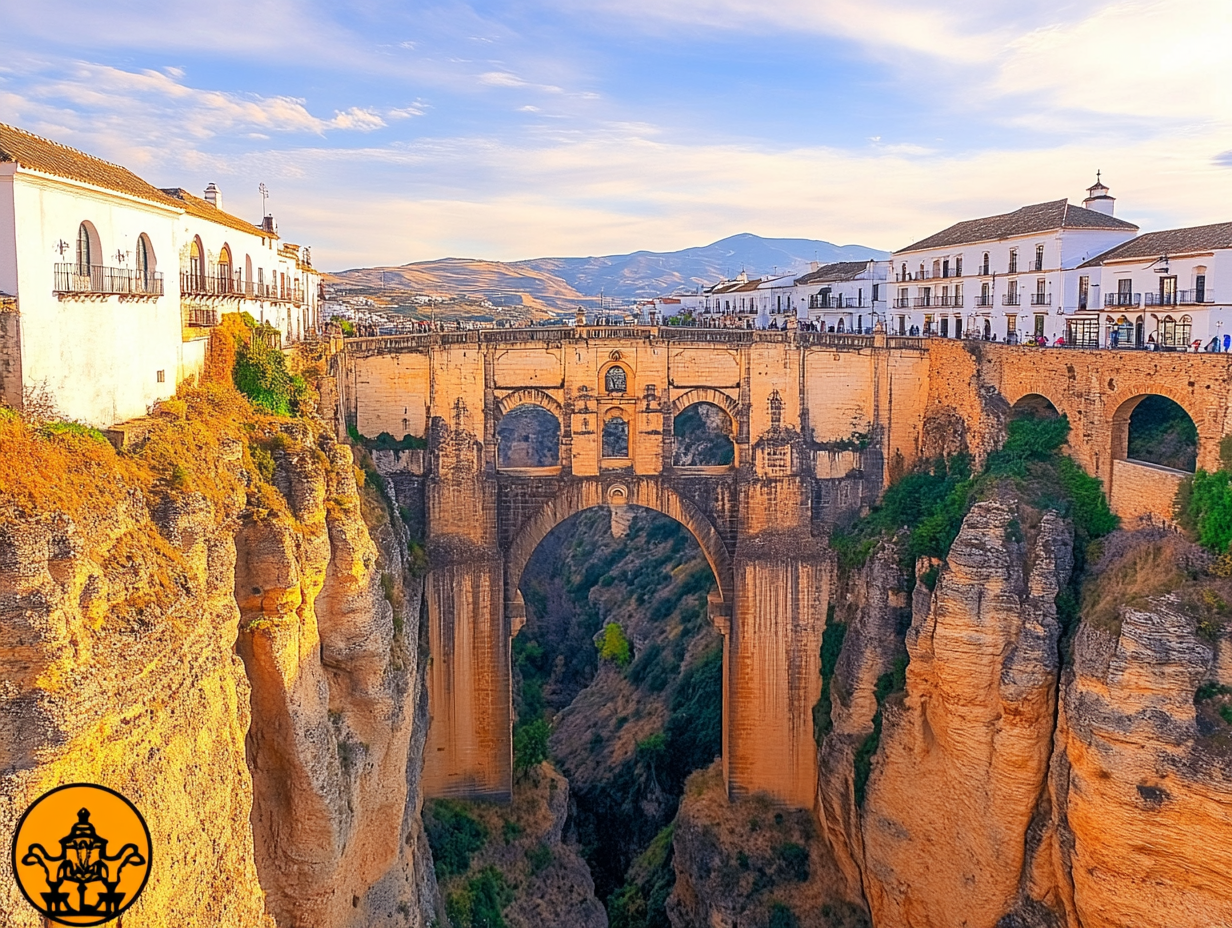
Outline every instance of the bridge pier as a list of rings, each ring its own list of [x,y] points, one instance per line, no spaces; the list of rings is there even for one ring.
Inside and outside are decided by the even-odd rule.
[[[730,797],[738,797],[761,791],[790,806],[809,809],[815,802],[818,770],[812,711],[821,691],[820,648],[833,581],[833,560],[818,541],[802,533],[768,533],[742,540],[734,561],[735,604],[730,633],[725,641],[725,728],[724,763]]]

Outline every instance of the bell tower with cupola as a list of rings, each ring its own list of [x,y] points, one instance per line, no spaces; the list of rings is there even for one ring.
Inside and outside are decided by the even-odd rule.
[[[1083,202],[1083,207],[1110,216],[1114,215],[1115,198],[1109,195],[1109,188],[1101,183],[1100,176],[1101,172],[1097,171],[1097,179],[1095,185],[1088,188],[1088,196]]]

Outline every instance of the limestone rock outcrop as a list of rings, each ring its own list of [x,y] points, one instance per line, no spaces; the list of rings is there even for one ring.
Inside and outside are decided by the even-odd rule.
[[[220,514],[206,498],[195,494],[158,509],[161,526],[154,521],[142,495],[134,489],[127,505],[84,523],[53,513],[5,521],[0,532],[0,833],[10,836],[26,806],[47,790],[71,782],[97,782],[125,794],[144,813],[160,863],[128,916],[134,923],[173,924],[194,928],[224,925],[272,927],[256,872],[251,825],[252,780],[247,767],[244,741],[249,722],[249,683],[233,648],[240,616],[233,597],[235,550],[230,534],[214,527],[242,507],[242,493]],[[0,923],[18,928],[37,928],[44,920],[20,896],[8,874],[0,884]]]
[[[156,861],[147,888],[126,917],[136,923],[261,928],[428,925],[438,910],[431,858],[422,830],[420,776],[428,717],[420,656],[419,581],[403,567],[409,541],[394,508],[359,492],[350,449],[335,442],[322,423],[304,419],[262,424],[245,439],[238,421],[222,419],[185,428],[170,424],[154,455],[198,454],[202,458],[162,479],[121,456],[88,451],[95,478],[119,504],[96,505],[61,474],[48,484],[65,506],[4,507],[0,521],[0,830],[9,835],[26,806],[49,788],[77,781],[99,782],[126,795],[143,811],[151,831]],[[42,921],[7,877],[0,882],[0,923],[33,928]],[[66,455],[17,430],[8,451],[63,464]],[[268,450],[262,475],[255,474],[244,441]]]
[[[1052,854],[1058,890],[1069,924],[1086,928],[1204,928],[1232,924],[1232,759],[1227,732],[1204,727],[1195,707],[1195,694],[1203,685],[1232,686],[1232,643],[1225,633],[1203,636],[1190,609],[1173,594],[1120,610],[1120,630],[1106,631],[1084,624],[1074,642],[1074,664],[1063,680],[1061,721],[1051,783],[1057,808],[1056,841]]]
[[[1059,667],[1056,595],[1068,579],[1072,563],[1071,531],[1057,514],[1045,511],[1035,527],[1013,501],[1003,496],[977,504],[968,515],[926,604],[921,598],[906,642],[910,656],[904,696],[887,699],[880,752],[874,763],[862,815],[866,894],[876,924],[944,928],[994,924],[1015,905],[1029,829],[1043,795],[1051,747]]]

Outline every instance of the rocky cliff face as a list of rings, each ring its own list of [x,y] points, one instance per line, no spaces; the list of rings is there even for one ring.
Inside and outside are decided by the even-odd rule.
[[[820,769],[816,838],[798,837],[814,869],[806,887],[772,880],[748,887],[739,863],[751,860],[748,835],[717,822],[753,814],[749,803],[707,803],[691,787],[675,826],[677,882],[669,908],[675,928],[720,925],[845,925],[867,917],[876,928],[1202,928],[1232,923],[1232,640],[1232,581],[1211,575],[1199,551],[1178,536],[1156,530],[1118,533],[1105,541],[1103,557],[1086,570],[1080,609],[1068,586],[1074,562],[1072,529],[1057,513],[1036,510],[1006,486],[970,510],[945,562],[921,561],[910,600],[897,545],[884,541],[862,568],[843,572],[822,645],[823,696],[817,712]],[[792,910],[774,922],[773,904]]]
[[[99,782],[123,792],[146,813],[160,865],[129,916],[143,922],[195,926],[422,925],[435,917],[435,884],[420,818],[419,774],[426,723],[419,648],[418,584],[402,562],[408,543],[399,521],[371,488],[360,491],[350,452],[313,421],[254,418],[222,393],[194,395],[154,417],[146,443],[123,456],[89,438],[47,438],[13,421],[3,423],[4,458],[23,465],[0,490],[0,825],[8,832],[28,803],[50,787],[73,781]],[[17,926],[41,924],[10,880],[3,881],[0,921]]]

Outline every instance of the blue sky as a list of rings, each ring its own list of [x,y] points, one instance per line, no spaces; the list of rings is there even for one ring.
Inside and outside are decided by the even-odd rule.
[[[1118,214],[1148,228],[1232,220],[1232,8],[1228,0],[1037,0],[1032,4],[994,0],[530,0],[506,4],[370,0],[342,5],[306,0],[215,0],[211,4],[0,0],[0,119],[124,164],[156,184],[196,190],[218,182],[229,210],[256,220],[263,181],[285,237],[313,245],[316,264],[329,269],[458,255],[504,259],[681,248],[740,232],[807,237],[893,249],[955,221],[1047,199],[1080,200],[1097,167],[1118,198]]]

